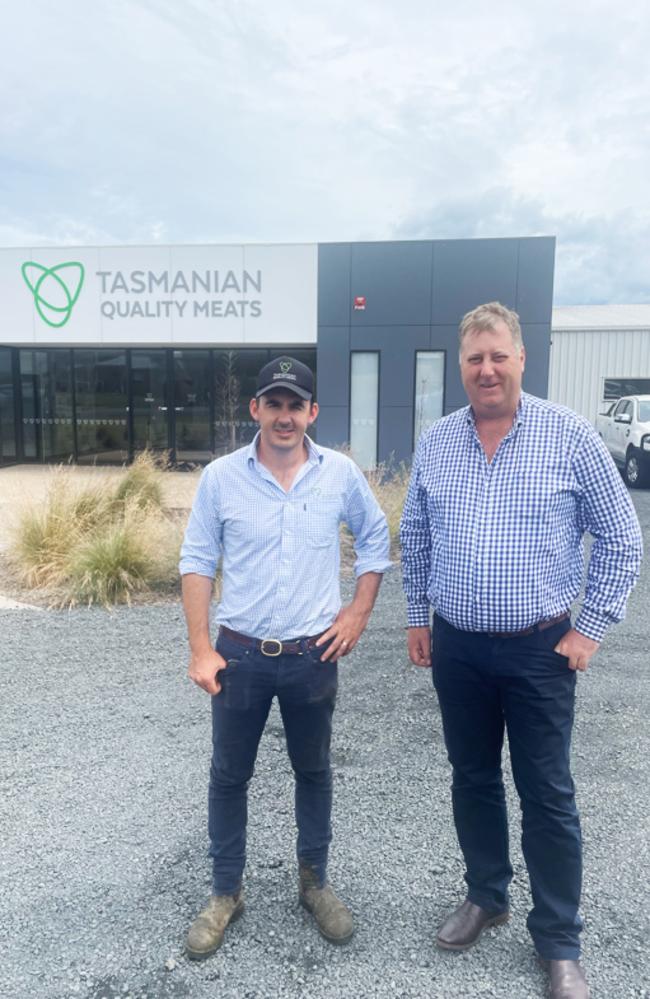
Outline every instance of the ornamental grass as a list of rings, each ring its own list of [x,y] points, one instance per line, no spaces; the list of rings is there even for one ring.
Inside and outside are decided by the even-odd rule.
[[[162,470],[153,457],[145,452],[116,480],[82,486],[76,481],[74,468],[61,466],[54,469],[45,502],[26,506],[19,514],[10,541],[9,556],[20,582],[27,587],[45,590],[52,606],[73,606],[77,604],[110,606],[129,602],[135,594],[153,593],[170,588],[178,581],[177,564],[182,534],[182,524],[162,508]]]

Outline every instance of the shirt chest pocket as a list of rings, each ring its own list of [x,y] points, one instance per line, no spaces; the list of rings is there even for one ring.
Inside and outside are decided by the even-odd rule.
[[[340,518],[340,496],[320,496],[307,499],[303,504],[301,519],[305,544],[312,548],[324,548],[332,546],[336,543]]]

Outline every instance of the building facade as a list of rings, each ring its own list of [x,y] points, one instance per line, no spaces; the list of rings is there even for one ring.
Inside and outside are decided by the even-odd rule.
[[[644,304],[622,305],[572,306],[553,309],[549,381],[549,398],[575,410],[594,422],[599,412],[603,412],[613,401],[625,395],[650,394],[650,305]]]
[[[0,463],[37,462],[123,463],[144,447],[167,452],[176,463],[206,462],[251,440],[256,429],[247,412],[257,370],[270,358],[288,353],[315,368],[320,411],[314,436],[327,446],[348,446],[364,468],[380,462],[409,460],[421,429],[466,402],[458,371],[458,325],[463,313],[484,301],[498,300],[519,312],[528,354],[524,386],[536,395],[547,395],[555,240],[551,237],[511,239],[440,240],[294,245],[71,247],[0,250],[0,375]]]

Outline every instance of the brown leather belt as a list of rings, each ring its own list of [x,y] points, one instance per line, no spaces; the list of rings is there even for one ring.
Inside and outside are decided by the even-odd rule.
[[[528,628],[517,631],[501,632],[488,632],[489,637],[510,638],[523,637],[531,635],[539,631],[543,631],[571,617],[568,611],[549,619],[543,620]]]
[[[301,655],[306,651],[314,647],[322,634],[310,637],[299,638],[289,641],[283,641],[273,638],[258,639],[234,631],[222,625],[219,629],[219,633],[230,640],[249,648],[255,649],[270,657],[275,657],[285,654]]]

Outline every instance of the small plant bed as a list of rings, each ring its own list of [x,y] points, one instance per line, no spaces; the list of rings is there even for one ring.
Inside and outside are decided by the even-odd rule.
[[[71,467],[60,466],[54,469],[45,502],[26,506],[18,515],[8,549],[8,568],[23,599],[33,594],[39,604],[60,607],[95,604],[107,607],[178,591],[178,557],[185,519],[163,508],[163,465],[146,452],[137,457],[117,480],[80,486]]]

